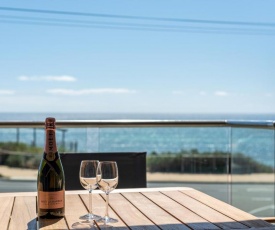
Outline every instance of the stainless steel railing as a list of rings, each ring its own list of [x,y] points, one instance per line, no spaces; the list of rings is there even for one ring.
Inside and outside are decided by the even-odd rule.
[[[118,128],[125,127],[225,127],[248,128],[273,129],[275,129],[275,120],[259,121],[247,120],[211,120],[57,120],[56,125],[60,128],[70,128],[93,127],[101,128],[118,127]],[[0,121],[0,128],[44,128],[44,122],[40,121]]]

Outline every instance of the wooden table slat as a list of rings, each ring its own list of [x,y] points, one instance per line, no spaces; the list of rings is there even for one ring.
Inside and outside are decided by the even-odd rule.
[[[0,213],[0,220],[1,226],[3,229],[7,229],[9,224],[11,213],[13,207],[14,197],[0,197],[0,202],[1,206]]]
[[[181,192],[195,199],[200,201],[200,202],[205,204],[214,209],[217,210],[217,209],[222,210],[223,214],[247,226],[252,227],[265,227],[272,226],[271,224],[256,217],[248,213],[234,207],[226,203],[208,195],[201,192],[197,190],[193,190],[192,192],[185,190],[181,191]]]
[[[14,205],[10,222],[9,229],[20,230],[20,229],[25,230],[25,229],[32,230],[36,230],[37,227],[36,222],[36,216],[37,218],[36,211],[36,197],[16,197],[14,203]]]
[[[122,193],[123,196],[127,198],[129,202],[130,202],[152,221],[162,229],[165,230],[171,229],[171,228],[175,230],[190,229],[176,218],[170,215],[164,210],[159,207],[159,206],[152,202],[150,200],[140,193]]]
[[[66,198],[65,202],[66,212],[66,220],[68,225],[70,229],[83,226],[83,224],[87,222],[84,220],[79,219],[79,217],[88,213],[88,209],[86,207],[83,203],[82,200],[79,195],[67,195]],[[91,226],[89,229],[96,229],[98,228],[92,225]],[[86,225],[85,225],[84,226],[88,226]]]
[[[181,220],[187,225],[193,229],[220,229],[219,227],[211,223],[205,219],[183,206],[176,202],[170,198],[159,192],[143,192],[144,195],[155,203],[156,203],[163,209],[178,219]]]
[[[133,230],[137,229],[152,230],[159,230],[159,228],[149,219],[145,216],[134,206],[126,199],[120,194],[117,194],[113,193],[115,194],[110,194],[110,205],[119,216],[124,220],[126,224],[129,228]]]
[[[223,229],[249,228],[247,226],[235,221],[222,213],[219,212],[214,209],[213,209],[197,200],[193,199],[185,194],[178,191],[164,191],[162,193],[170,197],[177,202],[210,222],[218,226]]]
[[[93,194],[93,201],[92,205],[93,213],[100,216],[104,216],[105,212],[105,201],[101,195],[99,194]],[[116,223],[112,223],[112,226],[116,229],[120,230],[124,230],[129,229],[127,226],[117,214],[109,207],[109,216],[114,217],[112,218],[118,219],[118,222]],[[86,195],[81,195],[81,197],[88,208],[88,201],[89,199],[88,194],[84,194]],[[101,223],[97,223],[97,225],[100,229],[100,226],[103,224]],[[112,195],[113,194],[110,194],[110,198]]]
[[[165,230],[210,229],[240,229],[268,230],[275,229],[275,226],[250,214],[245,212],[194,189],[182,187],[170,188],[118,189],[110,193],[109,213],[111,217],[116,218],[119,222],[110,224],[112,229],[123,230],[157,230],[161,229]],[[83,221],[79,217],[88,212],[88,192],[84,190],[79,191],[66,191],[65,208],[65,218],[50,220],[40,219],[37,221],[36,205],[37,193],[10,193],[0,194],[0,229],[11,230],[33,230],[37,228],[41,230],[70,230],[75,228],[98,230],[107,228],[100,222],[91,222],[90,226],[83,227]],[[93,191],[93,213],[102,216],[105,214],[105,194],[98,190]]]
[[[275,226],[271,226],[269,227],[263,227],[257,228],[259,227],[254,228],[254,227],[248,229],[251,230],[275,230]],[[234,229],[237,230],[244,230],[242,229]]]

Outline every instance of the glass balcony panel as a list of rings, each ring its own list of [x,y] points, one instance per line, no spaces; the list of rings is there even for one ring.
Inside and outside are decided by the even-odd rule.
[[[200,126],[201,125],[174,127],[165,126],[149,127],[126,127],[122,125],[108,128],[99,126],[70,126],[63,125],[57,128],[56,136],[60,152],[111,152],[132,151],[136,152],[147,151],[147,173],[148,187],[173,186],[187,186],[195,188],[253,214],[257,216],[274,216],[274,160],[274,131],[273,126],[265,128],[264,121],[259,127],[239,128],[244,126],[234,123],[228,125]],[[44,141],[45,136],[43,127],[39,128],[30,126],[26,128],[13,126],[0,129],[0,176],[3,171],[12,170],[13,179],[26,178],[11,185],[12,181],[0,178],[2,192],[9,192],[9,186],[13,186],[14,191],[36,191],[36,180],[28,180],[30,175],[35,178],[40,160],[43,153]]]
[[[254,215],[263,217],[270,216],[274,216],[274,131],[270,129],[234,128],[232,128],[232,160],[231,164],[232,172],[232,205],[240,208]]]
[[[148,187],[173,186],[190,186],[205,192],[226,202],[229,202],[228,171],[230,136],[229,128],[225,127],[182,127],[178,128],[172,127],[161,127],[157,128],[104,128],[100,129],[100,144],[99,148],[101,152],[139,151],[147,151],[147,175]]]

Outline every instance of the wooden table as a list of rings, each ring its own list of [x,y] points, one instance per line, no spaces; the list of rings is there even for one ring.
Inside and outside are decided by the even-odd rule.
[[[265,230],[270,229],[275,229],[271,224],[203,193],[190,188],[181,187],[175,188],[117,189],[110,194],[110,207],[109,212],[110,216],[117,218],[119,222],[112,224],[113,229],[147,229],[152,230],[167,229],[171,230],[184,229],[261,229]],[[66,192],[66,214],[65,218],[54,220],[37,220],[36,213],[36,193],[0,193],[0,229],[14,229],[18,230],[25,229],[57,229],[61,230],[66,229],[73,229],[72,225],[81,221],[78,216],[87,213],[88,199],[88,192],[84,190],[79,191],[70,191]],[[105,195],[99,190],[93,191],[93,213],[103,215],[105,210]],[[96,223],[91,229],[102,229],[102,224]]]

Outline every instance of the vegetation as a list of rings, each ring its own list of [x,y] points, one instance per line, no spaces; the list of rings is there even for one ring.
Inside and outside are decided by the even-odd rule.
[[[170,173],[174,172],[179,173],[206,173],[225,174],[231,172],[236,174],[253,173],[273,173],[273,167],[264,164],[257,161],[251,157],[245,155],[241,153],[234,153],[232,159],[227,152],[218,151],[214,152],[199,152],[195,149],[189,151],[183,150],[179,152],[161,152],[163,153],[152,152],[147,158],[147,172],[165,172]]]
[[[40,161],[41,157],[41,153],[43,153],[43,149],[41,147],[37,147],[25,144],[26,143],[8,142],[0,142],[0,164],[2,164],[13,167],[32,168],[38,168]]]
[[[0,142],[0,150],[4,150],[17,152],[34,153],[34,154],[41,153],[42,150],[43,152],[43,149],[39,147],[36,147],[19,142],[20,143],[14,142]]]
[[[41,156],[43,152],[44,151],[42,147],[38,147],[19,142],[0,142],[0,165],[2,164],[13,167],[28,168],[37,169],[39,166],[41,158]],[[64,151],[66,150],[62,147],[58,150]]]
[[[230,172],[229,169],[233,173],[272,173],[274,168],[270,166],[257,161],[251,157],[247,156],[242,153],[234,153],[232,159],[228,152],[217,151],[213,152],[200,152],[195,149],[189,151],[185,150],[177,152],[163,152],[159,153],[155,152],[151,152],[147,157],[147,171],[150,172],[183,173],[197,173],[226,174]],[[0,142],[0,164],[2,164],[13,167],[34,168],[34,169],[38,168],[43,150],[43,148],[15,142]]]

